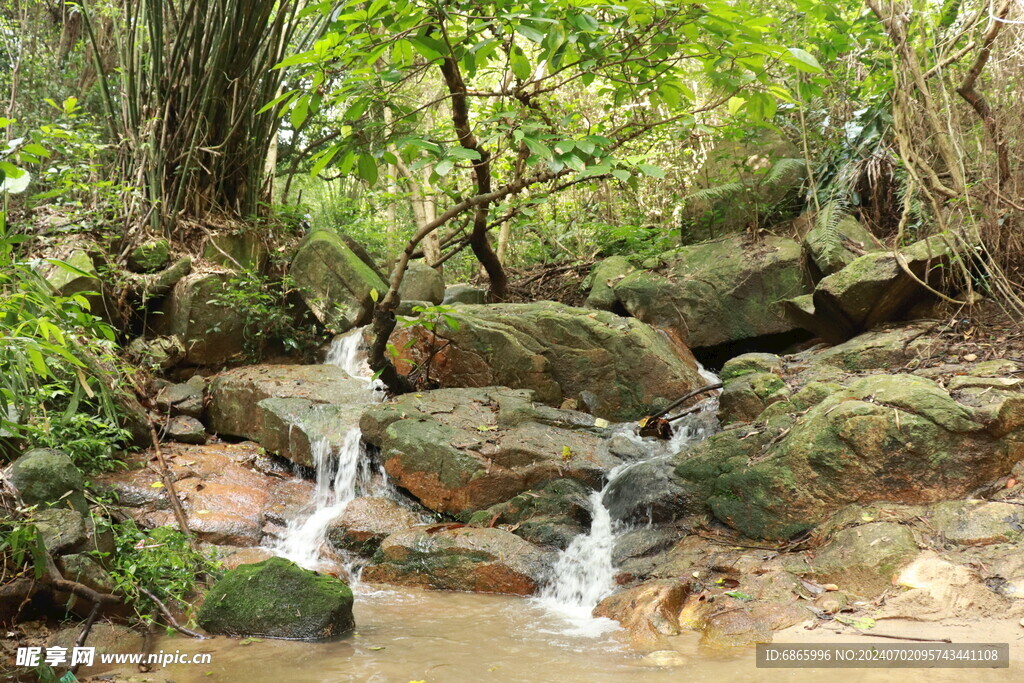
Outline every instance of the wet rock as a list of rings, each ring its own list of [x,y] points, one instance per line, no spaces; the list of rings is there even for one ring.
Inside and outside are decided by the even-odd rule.
[[[443,525],[416,527],[387,537],[382,543],[374,558],[374,563],[364,569],[362,578],[366,581],[435,589],[525,595],[533,594],[540,585],[556,553],[542,550],[517,536],[501,529]]]
[[[243,565],[229,571],[208,592],[197,616],[198,624],[210,633],[227,635],[316,640],[339,636],[351,631],[355,624],[352,613],[353,597],[349,587],[342,580],[303,569],[283,558],[272,558],[259,563]]]
[[[746,375],[766,373],[781,375],[783,370],[783,360],[778,355],[767,353],[747,353],[735,357],[725,362],[718,374],[723,383]]]
[[[225,570],[230,570],[246,564],[257,564],[273,557],[273,552],[263,547],[246,547],[240,548],[232,546],[215,546],[217,549],[222,568]]]
[[[947,542],[965,546],[981,546],[1020,540],[1024,529],[1024,507],[1007,503],[978,500],[965,500],[941,503],[932,507],[931,516],[932,524]]]
[[[703,621],[701,642],[702,646],[718,649],[743,647],[758,643],[772,643],[772,631],[769,625],[746,609],[738,609],[734,608],[706,616]]]
[[[262,237],[254,231],[246,231],[236,233],[223,232],[210,235],[204,242],[203,255],[205,259],[221,266],[242,271],[261,271],[268,260],[269,253]]]
[[[333,448],[341,448],[349,430],[357,426],[363,407],[373,400],[366,383],[352,378],[339,367],[327,365],[292,366],[280,365],[257,365],[230,370],[220,374],[210,385],[209,425],[214,432],[255,440],[267,449],[304,466],[313,466],[313,442],[323,438]]]
[[[354,553],[368,557],[372,557],[384,539],[391,535],[417,525],[421,522],[418,516],[391,499],[376,497],[361,497],[350,502],[341,515],[330,524],[327,531],[327,541],[334,550]]]
[[[613,553],[613,565],[617,567],[621,566],[629,560],[649,556],[667,549],[673,545],[682,537],[683,532],[677,529],[669,528],[646,527],[628,531],[616,537]]]
[[[153,273],[166,267],[170,261],[170,242],[165,239],[157,239],[143,243],[129,252],[127,259],[127,268],[134,273]]]
[[[244,312],[237,307],[219,302],[223,296],[224,290],[230,286],[231,273],[219,272],[190,273],[178,281],[166,298],[162,315],[154,317],[154,330],[161,335],[172,335],[178,338],[185,350],[185,362],[192,365],[205,366],[222,365],[243,353],[245,337],[244,333],[245,323]]]
[[[135,630],[126,626],[99,621],[91,628],[86,640],[83,646],[96,648],[96,656],[95,663],[99,662],[98,655],[142,652],[144,638],[142,634]],[[47,643],[47,647],[64,647],[69,653],[77,644],[77,640],[81,633],[81,625],[75,625],[63,628],[53,634]]]
[[[626,470],[612,482],[604,496],[604,502],[609,510],[613,520],[634,524],[661,523],[671,522],[702,510],[703,500],[695,494],[694,488],[674,475],[672,462],[661,458],[639,463]]]
[[[146,367],[158,370],[167,370],[177,365],[184,360],[186,353],[182,341],[173,335],[153,338],[137,337],[129,344],[127,350],[128,356],[133,362]]]
[[[724,387],[719,397],[719,418],[723,424],[738,421],[754,421],[769,405],[788,399],[791,395],[791,391],[781,377],[776,374],[764,372],[753,372],[734,377],[724,383]]]
[[[900,257],[889,251],[870,253],[859,257],[843,268],[819,282],[814,292],[815,317],[823,321],[819,329],[828,328],[832,330],[830,341],[840,341],[884,322],[901,319],[913,306],[932,295],[905,271],[898,262],[901,257],[917,279],[930,283],[933,288],[942,288],[942,277],[952,251],[941,235],[918,242],[903,250]]]
[[[171,384],[161,389],[158,393],[156,399],[156,404],[161,413],[172,417],[182,415],[199,419],[202,415],[204,405],[205,379],[197,374],[187,382],[178,384]]]
[[[639,271],[628,275],[614,285],[614,294],[630,314],[656,327],[672,329],[689,347],[704,347],[794,331],[794,326],[784,318],[777,305],[779,301],[810,292],[802,267],[800,245],[789,239],[769,235],[755,244],[746,244],[743,235],[681,248],[660,272]]]
[[[712,437],[678,457],[675,476],[681,486],[697,490],[690,496],[699,500],[703,495],[717,518],[751,537],[786,538],[808,529],[847,503],[885,500],[909,504],[923,504],[960,497],[1004,475],[1024,454],[1018,398],[1012,393],[998,397],[1000,404],[987,410],[998,418],[984,425],[973,408],[960,404],[932,380],[905,375],[875,375],[858,379],[844,389],[830,394],[784,430],[744,439],[725,433]]]
[[[527,304],[504,304],[484,306],[461,306],[455,315],[459,329],[441,323],[436,329],[437,339],[423,327],[398,328],[390,340],[403,354],[398,365],[400,371],[410,371],[412,362],[422,364],[432,357],[430,375],[446,387],[475,387],[496,385],[535,390],[538,400],[552,406],[560,406],[565,399],[574,399],[594,415],[611,420],[634,420],[666,405],[670,401],[704,384],[688,351],[655,330],[635,320],[604,312],[570,307],[552,301]]]
[[[487,299],[487,293],[485,289],[471,285],[459,283],[446,287],[443,300],[443,304],[448,305],[462,304],[475,305],[485,304]]]
[[[590,284],[590,290],[584,306],[588,308],[616,312],[623,310],[622,306],[614,292],[614,285],[637,268],[632,263],[626,256],[615,255],[604,259],[595,266],[588,277]]]
[[[369,322],[373,309],[372,290],[382,294],[389,289],[381,277],[354,253],[337,234],[323,230],[317,230],[310,233],[299,246],[291,266],[290,273],[298,286],[301,296],[316,318],[330,330],[340,333]]]
[[[445,287],[443,278],[439,272],[422,261],[412,261],[408,266],[399,289],[399,294],[403,300],[412,300],[429,302],[428,306],[441,304],[445,297]]]
[[[838,531],[828,543],[817,550],[812,563],[815,579],[821,583],[834,583],[844,590],[862,597],[873,597],[891,586],[893,577],[902,566],[910,562],[919,552],[913,534],[907,526],[889,522],[876,522]]]
[[[556,479],[539,488],[523,492],[509,500],[473,514],[469,523],[483,526],[506,525],[517,535],[535,544],[565,549],[575,537],[589,529],[591,521],[591,512],[589,500],[590,490],[580,482],[572,479]]]
[[[629,633],[632,645],[642,648],[656,647],[662,644],[663,637],[680,634],[679,615],[691,589],[690,584],[672,580],[649,581],[617,593],[601,601],[593,610],[593,617],[604,617],[617,621]]]
[[[909,590],[886,600],[885,605],[875,614],[876,618],[910,619],[924,621],[938,621],[943,619],[968,617],[974,619],[1007,614],[1008,603],[986,587],[975,571],[967,567],[948,562],[932,551],[925,551],[898,573],[895,583]]]
[[[853,216],[846,216],[833,225],[816,225],[804,235],[803,246],[809,261],[815,268],[819,276],[826,276],[841,270],[865,253],[879,250],[878,241]]]
[[[849,598],[845,592],[839,591],[830,591],[820,595],[814,600],[813,605],[818,609],[827,614],[836,614],[846,608],[849,602]]]
[[[88,508],[84,495],[84,477],[69,456],[60,451],[49,449],[34,449],[24,453],[14,463],[10,472],[10,481],[18,492],[24,504],[45,506],[70,504],[81,513],[86,513]]]
[[[254,443],[231,444],[218,443],[198,446],[169,443],[164,446],[164,455],[170,469],[190,527],[202,541],[218,545],[250,547],[259,545],[263,539],[263,528],[270,513],[290,503],[296,509],[312,500],[312,482],[264,476],[245,466],[259,458],[259,447]],[[164,487],[152,485],[162,483],[154,468],[146,467],[148,455],[140,454],[133,457],[129,464],[137,468],[106,474],[96,478],[97,485],[115,495],[126,510],[141,526],[150,527],[177,524]]]
[[[85,521],[84,516],[77,511],[68,508],[54,507],[37,511],[33,515],[33,521],[48,552],[52,554],[59,554],[73,551],[80,548],[87,540]]]
[[[454,514],[471,512],[487,508],[554,479],[573,478],[592,488],[598,488],[606,471],[621,462],[609,453],[599,430],[593,427],[593,417],[585,416],[591,428],[579,426],[581,414],[534,406],[534,395],[528,391],[499,388],[480,389],[447,389],[400,396],[395,402],[368,407],[360,422],[363,438],[380,449],[380,457],[389,476],[431,510]]]
[[[183,415],[179,415],[168,420],[166,427],[166,435],[168,439],[182,443],[193,444],[205,444],[207,440],[205,427],[200,421],[193,417]]]

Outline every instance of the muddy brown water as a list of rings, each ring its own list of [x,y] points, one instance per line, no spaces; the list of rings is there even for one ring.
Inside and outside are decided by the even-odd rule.
[[[246,682],[250,683],[362,681],[429,682],[524,681],[592,682],[597,681],[660,682],[701,681],[737,683],[748,681],[958,681],[1024,681],[1024,629],[1015,622],[997,622],[983,633],[974,625],[918,627],[958,642],[1011,642],[1011,669],[901,670],[834,669],[816,670],[764,670],[755,668],[753,647],[722,653],[701,648],[697,633],[667,639],[672,651],[646,656],[634,651],[623,641],[621,630],[594,637],[573,636],[574,627],[533,601],[510,597],[360,586],[355,608],[356,634],[334,642],[316,643],[293,641],[220,638],[199,642],[177,636],[160,638],[154,651],[211,654],[209,665],[172,665],[141,677],[136,671],[121,670],[118,680]],[[813,631],[796,628],[777,634],[774,642],[873,642],[871,638],[836,634],[824,628]],[[877,640],[888,645],[898,641]]]

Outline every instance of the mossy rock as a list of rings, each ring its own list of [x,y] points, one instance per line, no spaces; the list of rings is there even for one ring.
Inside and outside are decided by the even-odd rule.
[[[588,277],[590,289],[584,305],[587,308],[610,311],[615,311],[621,308],[621,304],[614,292],[614,287],[616,283],[630,273],[636,270],[636,266],[625,256],[616,255],[606,258],[595,266]]]
[[[400,327],[392,334],[391,343],[402,353],[396,365],[401,372],[409,372],[413,365],[431,363],[431,376],[444,387],[504,386],[535,391],[538,400],[556,407],[571,398],[595,416],[614,421],[635,420],[667,405],[671,400],[706,384],[687,349],[644,323],[607,312],[566,306],[552,301],[523,304],[463,305],[453,312],[457,327],[440,322],[432,332],[420,327]]]
[[[212,634],[293,639],[318,640],[341,636],[351,631],[355,625],[352,613],[353,595],[348,586],[339,579],[301,568],[289,560],[274,557],[255,564],[246,564],[229,571],[208,592],[197,616],[199,625]]]
[[[163,269],[170,263],[170,242],[165,239],[158,239],[141,244],[130,252],[127,259],[127,268],[133,272],[140,273],[153,273]]]
[[[845,216],[830,228],[816,224],[804,237],[803,245],[809,261],[816,269],[820,276],[826,276],[839,271],[865,253],[879,250],[878,242],[853,216]]]
[[[440,305],[445,297],[445,285],[442,275],[434,268],[421,261],[414,261],[409,264],[403,277],[399,292],[403,301],[427,302],[427,305]]]
[[[704,347],[790,332],[798,329],[781,314],[780,302],[811,291],[810,283],[803,270],[800,244],[787,238],[768,236],[751,244],[742,234],[714,241],[685,247],[669,259],[667,267],[656,272],[644,270],[630,273],[613,285],[614,294],[630,314],[656,327],[670,329],[690,347]]]
[[[303,300],[317,319],[335,333],[340,333],[369,322],[374,307],[373,292],[382,297],[388,288],[382,278],[353,251],[348,247],[340,236],[324,229],[310,232],[300,245],[292,262],[290,272],[298,287]]]
[[[837,532],[829,542],[816,550],[812,563],[814,576],[820,582],[837,584],[842,590],[866,598],[874,597],[892,585],[893,576],[916,556],[919,550],[911,530],[901,524],[889,522],[877,522],[844,529]]]
[[[752,372],[727,381],[719,398],[720,406],[719,417],[723,424],[739,421],[751,421],[757,419],[768,406],[787,399],[791,393],[787,385],[777,374],[766,372]]]
[[[18,491],[23,502],[28,505],[50,506],[65,505],[65,498],[79,513],[86,514],[89,510],[83,493],[85,485],[83,475],[68,455],[60,451],[52,449],[33,449],[25,453],[15,461],[10,474],[11,482]]]
[[[177,337],[185,349],[185,362],[191,365],[206,366],[222,365],[241,356],[244,350],[246,319],[242,310],[223,302],[224,290],[230,287],[231,273],[206,273],[190,273],[177,282],[164,303],[163,315],[155,317],[154,327],[158,333]]]
[[[976,418],[971,409],[956,402],[933,381],[910,375],[877,375],[862,378],[839,392],[826,385],[816,387],[814,396],[802,397],[813,401],[827,394],[786,432],[783,423],[775,425],[775,437],[769,431],[749,438],[740,430],[729,430],[704,441],[679,460],[675,473],[687,485],[695,487],[718,519],[752,537],[786,538],[811,528],[846,503],[882,501],[910,504],[925,504],[959,497],[1004,475],[1024,454],[1018,443],[1023,425],[1009,418],[986,429]]]

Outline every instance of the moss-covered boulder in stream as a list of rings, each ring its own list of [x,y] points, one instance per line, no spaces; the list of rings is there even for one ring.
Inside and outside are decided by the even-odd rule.
[[[556,406],[571,398],[597,416],[611,420],[633,420],[650,413],[705,383],[696,370],[696,363],[688,350],[644,323],[605,312],[571,307],[549,301],[527,304],[503,304],[480,306],[460,306],[452,313],[457,325],[437,324],[435,334],[421,326],[400,328],[392,335],[391,342],[402,354],[398,370],[408,372],[412,366],[430,363],[429,376],[445,387],[505,386],[533,390],[540,401]]]
[[[316,318],[328,328],[339,333],[369,322],[373,309],[373,289],[380,295],[387,291],[387,286],[381,277],[351,249],[345,243],[341,237],[329,231],[317,230],[309,234],[300,245],[292,262],[290,272],[299,289],[301,296]]]
[[[493,528],[478,528],[459,525],[419,526],[393,535],[384,540],[374,558],[374,563],[363,570],[362,578],[367,581],[433,589],[526,595],[534,593],[541,584],[556,554],[539,548],[505,530]]]
[[[254,564],[242,565],[228,572],[208,592],[197,616],[199,625],[212,634],[318,640],[339,636],[349,632],[355,627],[352,613],[353,595],[348,586],[339,579],[304,569],[285,559],[276,557]]]
[[[878,242],[853,216],[846,216],[834,223],[816,224],[804,236],[803,245],[809,261],[821,276],[826,276],[839,271],[865,253],[879,250]]]
[[[556,479],[537,489],[526,491],[506,501],[476,513],[470,519],[470,523],[491,526],[498,524],[507,525],[512,532],[535,544],[565,549],[575,537],[589,530],[592,512],[588,497],[592,491],[578,481],[571,479]]]
[[[668,264],[658,271],[644,270],[630,273],[613,285],[615,296],[630,314],[656,327],[670,329],[690,347],[704,347],[794,331],[798,329],[783,316],[778,302],[812,291],[803,269],[800,245],[791,239],[771,235],[750,244],[745,236],[738,235],[710,242],[685,247],[665,257]]]
[[[843,505],[854,502],[890,501],[917,505],[960,497],[1005,475],[1024,455],[1024,435],[1019,408],[1023,399],[1016,390],[992,396],[999,406],[987,406],[986,412],[958,403],[934,381],[911,375],[875,375],[856,380],[846,388],[829,394],[799,419],[790,418],[767,432],[732,430],[715,435],[679,458],[674,473],[683,486],[693,486],[692,496],[705,500],[717,518],[751,537],[786,538],[810,528]]]

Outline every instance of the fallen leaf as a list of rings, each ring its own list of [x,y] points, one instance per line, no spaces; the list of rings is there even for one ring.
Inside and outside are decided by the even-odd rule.
[[[151,488],[161,488],[165,485],[161,482],[158,481],[151,484]]]

